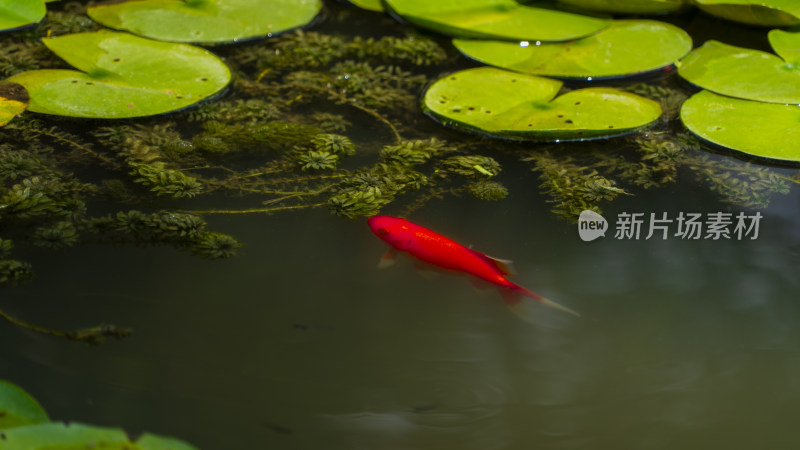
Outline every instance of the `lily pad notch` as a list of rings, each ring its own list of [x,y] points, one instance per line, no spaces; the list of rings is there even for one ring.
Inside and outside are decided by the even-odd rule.
[[[557,80],[507,71],[489,67],[481,67],[457,72],[441,78],[430,85],[423,95],[422,106],[424,112],[446,126],[506,139],[558,142],[563,141],[576,141],[611,137],[629,133],[644,128],[653,123],[661,116],[662,110],[658,103],[631,93],[612,88],[600,87],[576,90],[557,96],[563,83]]]
[[[215,44],[236,42],[274,36],[310,24],[316,20],[322,10],[322,0],[122,0],[116,0],[88,7],[87,13],[92,19],[110,28],[127,31],[149,38],[173,42],[205,44]]]
[[[764,102],[790,104],[800,104],[800,46],[800,32],[793,33],[780,30],[772,30],[767,35],[776,55],[757,50],[733,46],[714,40],[710,40],[694,50],[680,62],[679,75],[696,86],[728,96]]]
[[[685,31],[673,25],[653,20],[618,20],[597,33],[577,40],[562,43],[516,42],[493,40],[454,39],[453,44],[462,54],[485,64],[529,74],[572,79],[591,79],[615,78],[645,74],[671,67],[692,50],[692,39]]]
[[[89,32],[42,39],[46,47],[79,70],[36,70],[24,72],[11,77],[8,81],[23,84],[30,96],[29,110],[37,113],[86,118],[126,118],[148,116],[179,110],[218,94],[229,84],[231,76],[228,67],[217,57],[205,49],[189,45],[156,41],[120,32]]]
[[[590,35],[599,31],[611,23],[611,19],[584,15],[556,10],[521,5],[514,0],[383,0],[388,12],[396,19],[443,34],[455,37],[484,39],[548,41],[565,41]]]

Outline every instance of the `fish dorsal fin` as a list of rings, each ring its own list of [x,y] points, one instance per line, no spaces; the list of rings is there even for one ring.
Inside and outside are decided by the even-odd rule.
[[[513,266],[513,262],[509,260],[492,257],[470,249],[473,253],[479,256],[495,268],[504,275],[512,276],[517,274],[517,273]]]
[[[487,258],[492,261],[501,272],[505,275],[509,275],[510,276],[518,274],[515,269],[511,260],[496,258],[487,255],[483,255]]]

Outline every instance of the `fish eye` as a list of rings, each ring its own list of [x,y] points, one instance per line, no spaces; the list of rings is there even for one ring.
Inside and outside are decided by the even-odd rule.
[[[383,228],[379,228],[378,230],[378,234],[382,235],[386,235],[390,233],[389,232],[387,229]]]

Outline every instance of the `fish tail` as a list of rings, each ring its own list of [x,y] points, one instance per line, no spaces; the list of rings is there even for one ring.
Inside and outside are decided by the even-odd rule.
[[[529,298],[549,307],[580,317],[579,313],[567,307],[552,301],[526,289],[519,287],[514,288],[501,288],[501,293],[506,304],[512,312],[524,320],[530,321],[533,311],[528,302],[525,301],[525,298]]]

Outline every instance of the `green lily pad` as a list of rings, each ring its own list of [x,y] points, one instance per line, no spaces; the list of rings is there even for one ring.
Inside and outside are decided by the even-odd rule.
[[[24,87],[15,83],[0,82],[0,126],[7,124],[11,119],[24,111],[28,105],[28,94]]]
[[[46,13],[46,8],[43,0],[0,0],[0,31],[9,31],[37,23],[43,19]]]
[[[800,65],[786,61],[775,55],[756,50],[737,47],[711,40],[693,51],[679,63],[679,74],[688,81],[698,86],[727,96],[773,103],[800,103]],[[789,50],[781,49],[784,53],[791,54]],[[781,34],[778,40],[785,39]]]
[[[661,22],[645,20],[622,20],[613,22],[610,26],[595,34],[578,40],[562,43],[539,44],[526,41],[518,42],[453,39],[454,46],[466,56],[487,64],[524,73],[565,78],[596,78],[628,76],[665,68],[672,65],[692,49],[692,41],[688,34],[678,27]]]
[[[229,69],[221,60],[206,50],[188,45],[155,41],[119,32],[101,32],[97,33],[80,33],[42,40],[48,48],[82,72],[70,70],[34,70],[15,75],[7,80],[24,85],[30,96],[29,110],[37,113],[90,118],[124,118],[154,115],[184,108],[217,93],[227,85],[230,79]]]
[[[446,125],[479,132],[499,137],[545,141],[580,140],[624,134],[646,126],[658,119],[661,114],[661,109],[658,103],[630,93],[611,88],[598,87],[572,91],[556,97],[562,85],[561,81],[488,67],[480,67],[450,74],[434,82],[424,94],[423,109]]]
[[[681,111],[681,120],[687,128],[700,137],[715,144],[756,156],[785,161],[800,162],[800,125],[800,106],[775,104],[731,98],[702,90],[683,103]]]
[[[87,13],[92,19],[110,28],[126,30],[142,36],[165,41],[200,43],[219,43],[271,36],[309,24],[319,13],[322,6],[319,0],[124,0],[96,5],[88,8]]]
[[[381,0],[349,0],[349,4],[350,3],[360,8],[373,11],[383,12],[384,8]]]
[[[49,418],[44,410],[35,399],[22,389],[11,383],[0,379],[0,430],[4,430],[21,426],[48,422]],[[0,442],[0,448],[4,448],[2,442]]]
[[[796,0],[693,0],[697,6],[708,13],[730,20],[748,24],[777,27],[791,26],[800,24],[800,3]]]
[[[4,450],[84,450],[93,448],[107,450],[198,450],[193,446],[178,440],[144,433],[138,440],[131,442],[123,430],[119,429],[98,427],[75,423],[66,424],[60,423],[45,423],[41,424],[18,427],[3,431],[4,437],[0,444],[0,448]]]
[[[608,26],[610,19],[600,18],[553,10],[523,6],[512,0],[384,0],[391,12],[412,24],[448,35],[469,38],[544,41],[563,41],[583,37],[594,33]]]
[[[786,63],[795,67],[800,67],[800,33],[796,32],[792,33],[781,30],[771,30],[768,35],[769,42],[776,54],[783,58]]]
[[[654,14],[672,12],[676,11],[686,6],[687,2],[683,0],[557,0],[561,4],[581,8],[593,11],[616,13],[639,14]]]

